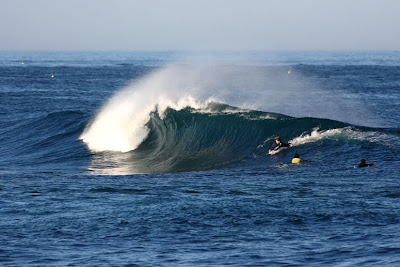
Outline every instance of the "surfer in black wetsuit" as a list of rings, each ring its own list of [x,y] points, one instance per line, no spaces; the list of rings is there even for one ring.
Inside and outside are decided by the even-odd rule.
[[[360,167],[375,166],[375,163],[373,163],[367,164],[365,159],[361,159],[361,161],[359,165],[357,166]]]
[[[290,145],[291,144],[283,143],[279,137],[278,136],[275,140],[275,144],[274,145],[269,151],[272,151],[277,150],[282,147],[289,147]]]

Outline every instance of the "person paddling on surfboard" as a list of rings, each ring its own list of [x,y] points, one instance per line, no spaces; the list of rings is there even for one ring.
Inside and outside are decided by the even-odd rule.
[[[359,165],[357,166],[360,167],[375,166],[375,163],[373,163],[367,164],[365,159],[361,159],[361,161]]]
[[[275,139],[275,143],[274,146],[268,151],[272,152],[270,151],[275,151],[281,148],[282,147],[289,147],[290,145],[291,144],[283,143],[279,137],[278,137]]]

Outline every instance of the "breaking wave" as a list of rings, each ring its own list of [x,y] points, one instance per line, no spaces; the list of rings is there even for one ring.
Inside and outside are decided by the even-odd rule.
[[[278,136],[291,143],[294,148],[324,140],[344,142],[353,141],[373,141],[378,135],[348,122],[329,119],[330,115],[324,112],[324,106],[315,105],[313,110],[299,108],[302,102],[309,107],[309,101],[304,101],[313,96],[305,93],[297,97],[291,106],[291,98],[283,105],[276,105],[276,100],[284,98],[298,87],[298,78],[288,78],[288,72],[274,68],[274,73],[265,70],[249,72],[247,66],[245,72],[239,67],[232,66],[212,67],[208,66],[196,67],[181,65],[175,65],[156,72],[124,88],[108,100],[97,114],[88,124],[79,138],[94,152],[91,169],[96,170],[101,167],[103,172],[108,173],[104,166],[108,166],[113,174],[174,172],[213,169],[238,164],[252,158],[264,157],[274,138]],[[339,102],[334,117],[340,118],[343,110]]]

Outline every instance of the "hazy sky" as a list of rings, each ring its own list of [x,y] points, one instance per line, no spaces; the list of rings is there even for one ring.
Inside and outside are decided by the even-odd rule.
[[[400,50],[400,0],[0,0],[0,50]]]

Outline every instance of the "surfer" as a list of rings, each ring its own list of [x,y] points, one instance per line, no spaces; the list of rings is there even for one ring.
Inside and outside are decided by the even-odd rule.
[[[373,163],[367,164],[365,159],[361,159],[361,161],[358,166],[359,167],[376,166],[375,165],[375,163]]]
[[[304,160],[300,159],[298,154],[296,152],[294,155],[294,158],[293,158],[291,163],[296,164],[304,162],[302,161]]]
[[[275,151],[281,148],[282,147],[289,147],[290,145],[291,144],[283,143],[279,137],[278,136],[275,140],[275,144],[273,146],[269,151],[272,152],[270,151]]]

